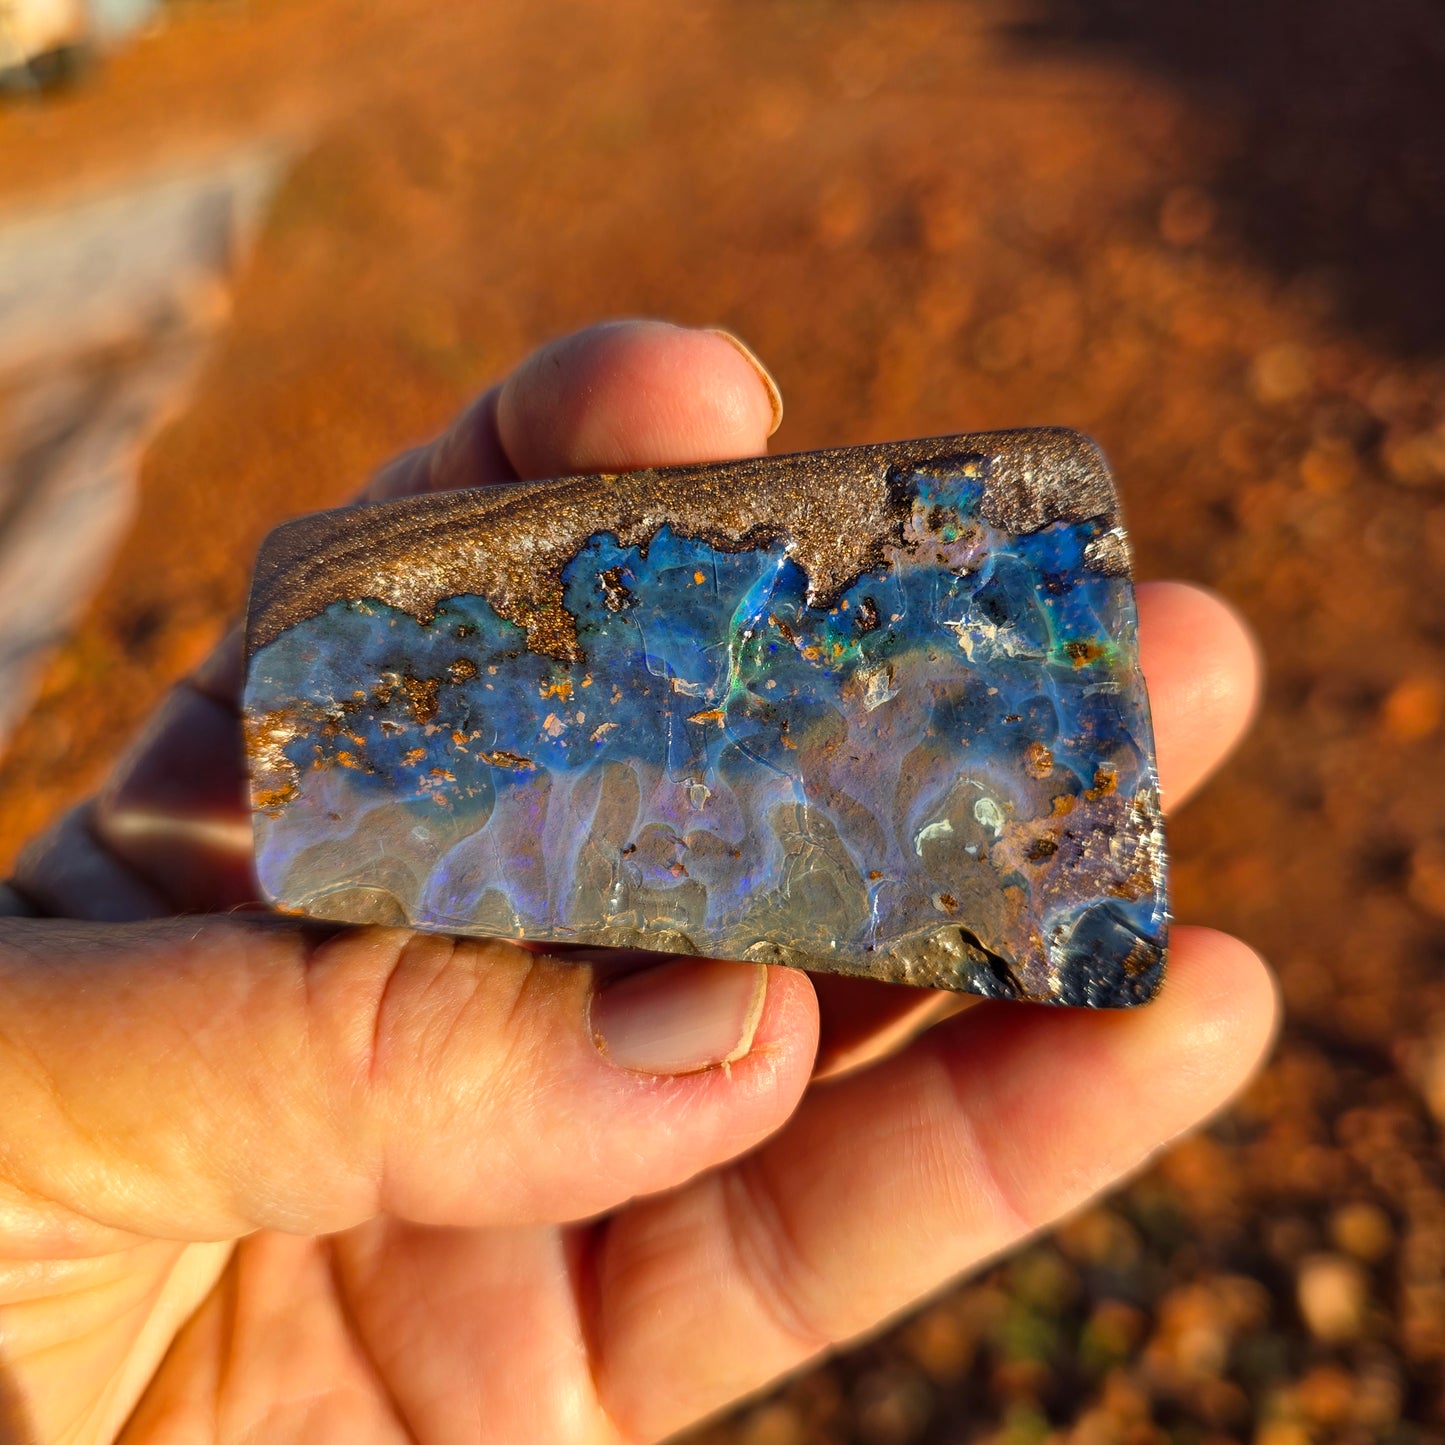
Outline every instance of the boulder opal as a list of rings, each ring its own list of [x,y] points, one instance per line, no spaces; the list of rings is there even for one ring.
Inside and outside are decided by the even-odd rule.
[[[274,531],[260,555],[250,607],[245,712],[260,887],[277,908],[323,919],[760,960],[1016,999],[1114,1007],[1148,1000],[1161,980],[1167,929],[1163,841],[1148,703],[1138,664],[1128,552],[1108,467],[1090,441],[1063,430],[962,436],[682,468],[509,485],[354,507],[303,518]]]

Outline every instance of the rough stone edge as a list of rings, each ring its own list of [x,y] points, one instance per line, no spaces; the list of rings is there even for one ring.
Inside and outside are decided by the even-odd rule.
[[[807,573],[815,601],[835,595],[880,560],[904,506],[889,475],[975,456],[989,462],[980,512],[986,522],[1019,536],[1059,521],[1099,520],[1106,525],[1085,564],[1108,575],[1129,576],[1129,560],[1113,479],[1100,448],[1084,435],[1060,427],[949,436],[677,467],[513,483],[340,508],[299,518],[274,530],[260,548],[246,629],[248,655],[337,600],[371,596],[426,619],[445,596],[484,594],[501,615],[526,628],[531,648],[570,661],[576,637],[561,601],[560,573],[591,536],[610,531],[625,545],[644,545],[664,525],[730,552],[782,544]]]

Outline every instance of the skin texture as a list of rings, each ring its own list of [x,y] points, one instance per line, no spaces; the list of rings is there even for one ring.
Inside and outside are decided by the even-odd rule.
[[[614,963],[379,929],[312,930],[247,909],[252,896],[235,711],[240,656],[234,637],[166,700],[99,798],[35,842],[20,863],[0,934],[0,1441],[549,1441],[573,1445],[659,1440],[738,1399],[1070,1212],[1227,1102],[1262,1058],[1275,1024],[1275,989],[1261,962],[1240,942],[1199,928],[1177,927],[1164,992],[1148,1009],[1104,1015],[984,1003],[942,1019],[956,1001],[875,985],[725,964],[667,974],[640,1015],[629,1001],[636,977],[601,1002]],[[626,322],[581,333],[538,352],[435,443],[398,459],[373,482],[372,496],[561,473],[729,458],[764,450],[776,402],[750,358],[720,335]],[[1217,765],[1247,724],[1256,686],[1255,652],[1239,621],[1219,600],[1179,583],[1140,588],[1141,640],[1166,800],[1176,804]],[[647,1065],[648,1029],[678,1007],[747,1023],[724,1065],[697,1068],[664,1051]],[[619,1043],[615,1057],[593,1041],[599,1027]]]

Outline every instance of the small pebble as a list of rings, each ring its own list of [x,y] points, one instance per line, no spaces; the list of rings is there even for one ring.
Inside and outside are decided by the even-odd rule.
[[[1300,1380],[1295,1392],[1295,1397],[1301,1412],[1313,1423],[1328,1428],[1341,1426],[1350,1419],[1357,1392],[1357,1382],[1349,1372],[1336,1365],[1323,1365],[1312,1370]]]
[[[1388,735],[1402,742],[1413,742],[1428,738],[1437,732],[1445,715],[1445,684],[1437,674],[1423,674],[1405,678],[1394,687],[1385,698],[1381,712],[1382,725]]]
[[[804,1420],[798,1411],[785,1401],[776,1401],[762,1405],[744,1418],[739,1431],[739,1445],[806,1445],[808,1437]]]
[[[1339,1249],[1369,1264],[1375,1263],[1386,1257],[1394,1246],[1395,1234],[1392,1222],[1384,1210],[1369,1202],[1355,1202],[1339,1206],[1330,1219],[1330,1237]]]
[[[1325,1343],[1342,1343],[1359,1337],[1363,1328],[1368,1283],[1365,1272],[1358,1262],[1343,1255],[1319,1252],[1304,1259],[1297,1276],[1297,1302],[1304,1321],[1314,1337]]]
[[[1265,404],[1280,404],[1292,401],[1306,393],[1313,384],[1314,366],[1309,351],[1296,343],[1282,343],[1264,350],[1254,358],[1250,373],[1251,388],[1256,398]]]

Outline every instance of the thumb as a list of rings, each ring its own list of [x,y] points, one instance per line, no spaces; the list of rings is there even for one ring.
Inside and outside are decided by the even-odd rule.
[[[661,960],[619,980],[494,940],[459,940],[386,929],[324,931],[272,919],[224,918],[120,926],[7,920],[0,935],[0,1185],[18,1193],[40,1221],[66,1214],[132,1233],[186,1240],[228,1238],[259,1228],[323,1234],[383,1212],[428,1225],[552,1222],[599,1213],[635,1194],[662,1190],[747,1149],[783,1122],[805,1088],[816,1042],[816,1006],[807,976],[792,970],[701,960]]]

